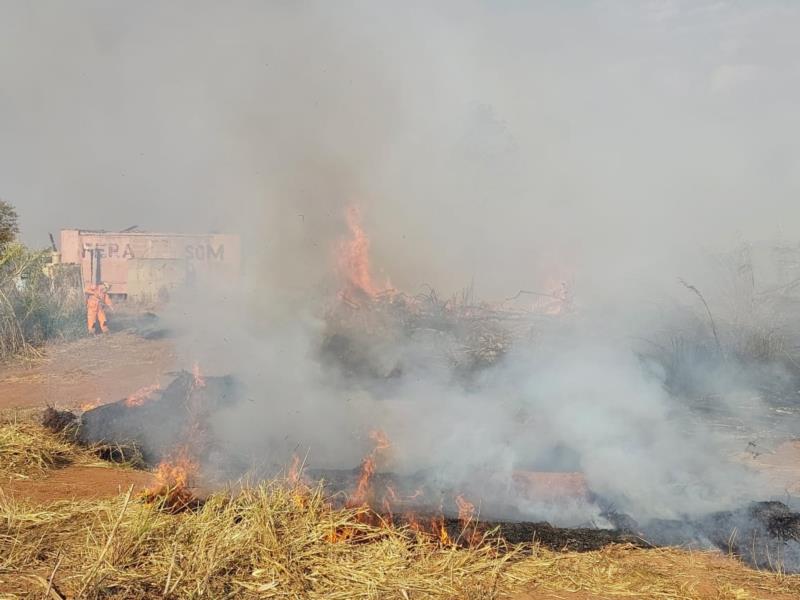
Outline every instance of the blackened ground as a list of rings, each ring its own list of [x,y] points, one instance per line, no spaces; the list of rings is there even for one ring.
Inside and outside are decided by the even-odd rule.
[[[793,573],[800,572],[800,513],[792,511],[788,506],[780,502],[771,501],[754,503],[734,511],[717,512],[692,521],[656,520],[650,522],[640,528],[642,537],[657,545],[689,545],[693,547],[713,546],[724,552],[739,556],[747,563],[760,568],[778,568]]]
[[[606,512],[605,516],[615,528],[608,529],[593,527],[564,528],[524,518],[512,509],[505,511],[501,503],[495,503],[494,510],[481,512],[477,526],[479,533],[495,529],[498,536],[511,543],[536,541],[546,547],[559,550],[591,551],[612,543],[626,543],[641,547],[680,546],[701,549],[715,548],[740,557],[749,564],[761,568],[780,568],[787,572],[800,572],[800,514],[781,502],[770,501],[754,503],[736,510],[712,513],[700,518],[679,520],[653,520],[640,524],[630,515]],[[379,513],[386,513],[390,507],[394,523],[413,522],[428,523],[438,515],[443,517],[450,539],[464,539],[463,525],[456,517],[459,509],[453,501],[459,491],[444,485],[437,485],[427,472],[405,476],[389,473],[375,473],[370,482],[370,493],[363,499]],[[313,481],[322,481],[327,494],[345,504],[357,485],[360,469],[347,470],[309,470],[304,474]]]
[[[633,533],[612,529],[582,528],[563,528],[555,527],[545,522],[503,522],[483,521],[466,525],[457,519],[449,518],[444,522],[450,540],[468,540],[474,532],[479,535],[489,533],[502,539],[510,544],[535,543],[552,550],[585,552],[598,550],[610,544],[629,544],[639,547],[652,547],[652,545]]]
[[[190,441],[200,454],[212,450],[213,440],[203,438],[204,428],[210,416],[235,404],[242,396],[232,377],[208,377],[198,380],[193,374],[183,371],[178,374],[173,382],[163,391],[154,392],[151,398],[142,398],[139,405],[130,406],[125,399],[86,411],[81,417],[77,435],[80,442],[89,445],[117,446],[121,447],[132,446],[139,449],[146,464],[155,465],[177,447]]]

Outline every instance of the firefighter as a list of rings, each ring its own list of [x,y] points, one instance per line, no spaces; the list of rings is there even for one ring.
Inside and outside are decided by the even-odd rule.
[[[108,293],[110,287],[107,283],[103,282],[99,284],[91,286],[86,289],[87,298],[86,302],[87,306],[87,319],[88,329],[91,334],[96,333],[95,328],[95,324],[99,322],[102,333],[109,333],[105,309],[106,308],[113,310],[113,304]]]

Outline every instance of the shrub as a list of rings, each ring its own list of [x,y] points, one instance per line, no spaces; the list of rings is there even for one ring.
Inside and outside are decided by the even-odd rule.
[[[4,245],[0,251],[0,360],[16,354],[37,354],[36,348],[48,340],[57,337],[71,337],[82,331],[83,321],[83,292],[79,283],[64,270],[52,268],[49,264],[49,253],[45,251],[32,251],[16,241]]]

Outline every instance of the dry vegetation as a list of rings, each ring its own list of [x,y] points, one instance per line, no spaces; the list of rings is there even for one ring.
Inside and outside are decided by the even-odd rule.
[[[55,338],[75,337],[84,333],[85,326],[84,297],[79,273],[67,265],[49,266],[50,256],[48,252],[33,251],[18,243],[10,243],[0,247],[0,360],[19,355],[30,357],[41,356],[39,348],[45,341]]]
[[[43,427],[23,417],[10,416],[0,419],[0,480],[24,480],[43,476],[51,469],[69,465],[89,465],[106,464],[99,460],[96,452],[76,445],[65,436],[52,434]]]
[[[231,493],[214,494],[197,510],[173,514],[130,493],[100,501],[62,502],[41,506],[0,495],[0,596],[5,597],[99,598],[263,598],[390,599],[453,598],[480,599],[512,597],[521,590],[528,590],[532,598],[551,593],[584,592],[583,598],[631,597],[648,598],[791,598],[800,596],[800,577],[750,570],[734,560],[711,553],[692,553],[674,549],[642,550],[620,545],[591,553],[556,553],[532,545],[510,548],[489,539],[475,548],[460,548],[402,529],[363,523],[363,509],[341,510],[332,509],[320,492],[275,480]],[[93,455],[33,425],[12,421],[0,426],[0,459],[6,476],[33,476],[66,462],[87,460]]]

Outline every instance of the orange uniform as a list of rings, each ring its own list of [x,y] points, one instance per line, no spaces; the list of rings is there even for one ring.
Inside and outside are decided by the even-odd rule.
[[[87,322],[89,333],[95,333],[95,324],[99,321],[100,328],[103,333],[108,333],[107,320],[105,312],[105,307],[113,308],[113,304],[107,292],[106,286],[102,285],[94,285],[86,289],[87,298],[86,302],[87,306]]]

